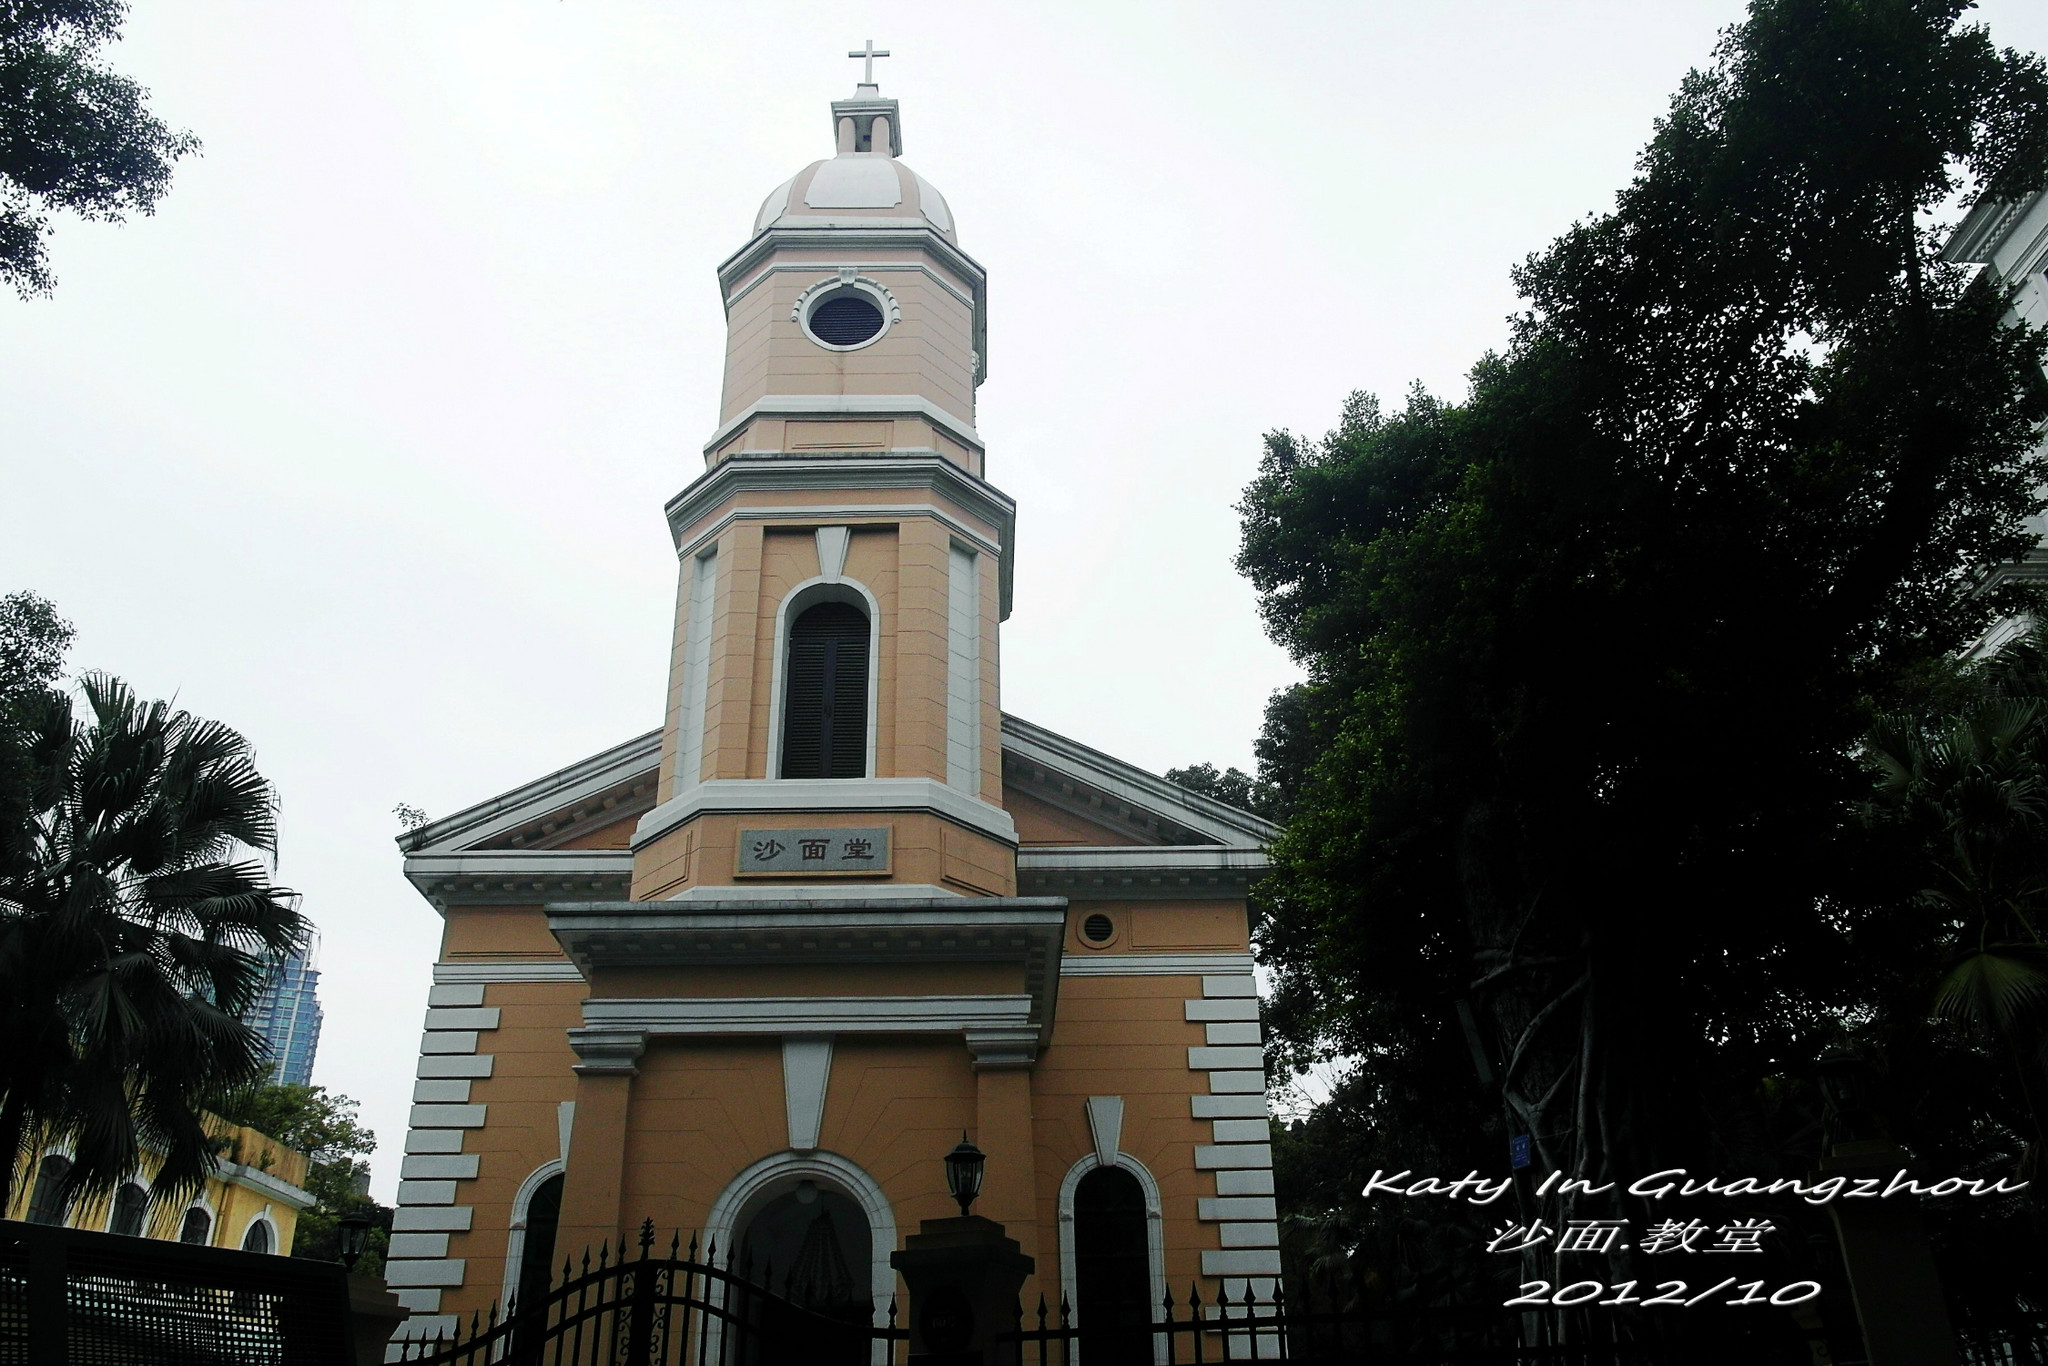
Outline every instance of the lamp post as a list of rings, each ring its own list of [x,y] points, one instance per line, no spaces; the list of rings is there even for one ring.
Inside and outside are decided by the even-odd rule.
[[[947,1187],[951,1195],[959,1205],[962,1217],[966,1217],[981,1187],[986,1159],[985,1154],[970,1141],[964,1129],[961,1142],[945,1155],[944,1162]]]
[[[369,1232],[372,1226],[371,1220],[360,1213],[349,1213],[338,1218],[338,1239],[341,1262],[348,1271],[353,1272],[367,1247]]]
[[[1034,1262],[1005,1231],[1002,1224],[968,1212],[982,1185],[987,1156],[963,1133],[960,1142],[942,1157],[947,1189],[960,1208],[960,1216],[922,1220],[919,1232],[906,1238],[902,1249],[890,1255],[890,1265],[903,1274],[910,1298],[910,1361],[929,1361],[935,1366],[983,1366],[996,1360],[995,1335],[1016,1316],[1020,1288],[1034,1269]]]

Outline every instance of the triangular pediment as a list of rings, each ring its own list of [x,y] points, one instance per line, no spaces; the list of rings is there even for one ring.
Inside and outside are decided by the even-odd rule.
[[[408,856],[496,851],[624,850],[639,817],[655,805],[661,734],[653,731],[399,837],[400,847]]]

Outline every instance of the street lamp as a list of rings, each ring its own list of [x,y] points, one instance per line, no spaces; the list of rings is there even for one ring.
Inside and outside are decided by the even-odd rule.
[[[944,1156],[947,1187],[951,1195],[959,1203],[962,1218],[966,1216],[981,1187],[986,1159],[985,1154],[971,1142],[963,1130],[961,1142]]]
[[[338,1237],[341,1263],[352,1273],[367,1247],[372,1221],[360,1213],[342,1215],[338,1220]]]

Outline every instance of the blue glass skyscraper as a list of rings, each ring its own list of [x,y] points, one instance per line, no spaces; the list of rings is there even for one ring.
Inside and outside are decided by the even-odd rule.
[[[303,954],[295,954],[278,961],[261,996],[244,1021],[265,1037],[273,1062],[273,1083],[308,1085],[324,1016],[316,995],[319,976],[317,968],[318,939],[316,935]]]

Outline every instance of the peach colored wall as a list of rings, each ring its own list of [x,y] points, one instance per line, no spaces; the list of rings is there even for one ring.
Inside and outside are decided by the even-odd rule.
[[[582,983],[492,983],[486,987],[485,1005],[501,1009],[499,1028],[487,1034],[482,1050],[494,1056],[492,1075],[472,1083],[470,1101],[488,1106],[488,1125],[466,1132],[463,1151],[480,1155],[477,1179],[463,1184],[462,1200],[474,1208],[471,1232],[451,1235],[449,1256],[469,1259],[464,1292],[481,1307],[502,1295],[511,1210],[518,1188],[535,1169],[560,1155],[558,1104],[575,1098],[574,1056],[565,1031],[581,1023],[580,1005],[585,993]]]
[[[1122,832],[1093,822],[1048,803],[1019,789],[1004,787],[1001,792],[1001,803],[1011,815],[1016,825],[1020,846],[1074,846],[1093,847],[1141,844],[1141,840]]]
[[[1015,856],[1007,844],[925,812],[835,813],[702,814],[637,850],[631,896],[636,900],[664,899],[693,886],[812,884],[837,882],[931,884],[952,883],[964,891],[992,895],[1015,895]],[[841,828],[879,826],[891,828],[891,873],[887,876],[849,874],[822,878],[741,878],[736,875],[739,833],[744,829]]]
[[[1179,1298],[1200,1275],[1200,1251],[1218,1247],[1217,1229],[1196,1219],[1198,1197],[1214,1194],[1214,1179],[1194,1167],[1194,1146],[1211,1141],[1206,1124],[1192,1118],[1189,1096],[1206,1092],[1206,1075],[1188,1070],[1186,1048],[1204,1043],[1202,1027],[1184,1022],[1184,1000],[1202,996],[1199,977],[1064,977],[1053,1043],[1043,1051],[1033,1073],[1039,1225],[1048,1232],[1057,1228],[1057,1196],[1066,1171],[1094,1146],[1084,1110],[1088,1095],[1122,1095],[1125,1105],[1121,1147],[1145,1165],[1160,1187],[1167,1277]],[[1057,1239],[1049,1236],[1041,1243],[1041,1279],[1057,1286]],[[1214,1297],[1215,1281],[1204,1281],[1204,1296]]]
[[[545,914],[538,905],[500,906],[454,905],[445,909],[442,945],[442,960],[476,958],[524,961],[565,958],[559,945],[547,928]]]
[[[728,307],[728,337],[720,419],[727,421],[765,394],[910,394],[923,396],[966,423],[974,422],[973,314],[969,302],[973,287],[921,251],[863,249],[863,276],[882,284],[897,301],[901,314],[879,341],[853,351],[831,351],[811,341],[791,314],[805,290],[836,275],[843,261],[839,253],[784,248],[733,288],[738,299]],[[922,264],[953,283],[945,289],[920,270],[888,268]],[[759,283],[761,270],[787,265]]]

